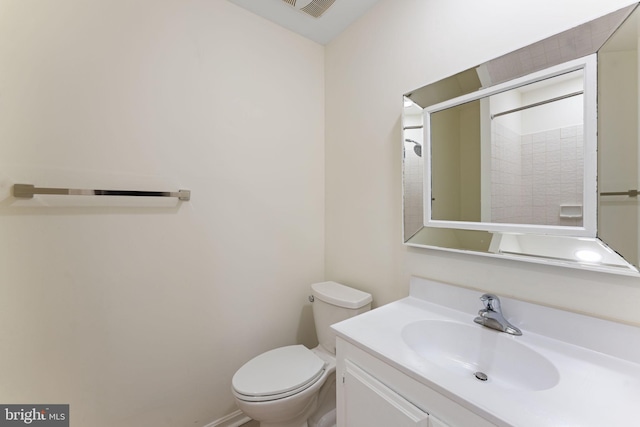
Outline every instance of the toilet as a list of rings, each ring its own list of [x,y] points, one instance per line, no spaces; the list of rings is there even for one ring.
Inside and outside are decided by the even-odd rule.
[[[333,324],[370,310],[372,298],[370,294],[330,281],[311,285],[312,290],[313,314],[319,345],[313,349],[309,349],[302,345],[294,345],[277,348],[257,356],[246,363],[234,374],[232,381],[232,391],[239,409],[252,419],[259,421],[261,427],[335,427],[335,335],[329,327]]]

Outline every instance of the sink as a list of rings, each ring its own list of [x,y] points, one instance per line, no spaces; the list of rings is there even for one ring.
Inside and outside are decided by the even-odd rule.
[[[471,380],[480,382],[486,377],[484,383],[507,389],[516,390],[539,391],[554,387],[559,382],[559,373],[555,366],[546,358],[534,350],[518,342],[518,338],[475,324],[468,325],[452,321],[436,320],[423,320],[408,324],[402,330],[402,338],[406,344],[422,358],[455,374],[466,376]]]

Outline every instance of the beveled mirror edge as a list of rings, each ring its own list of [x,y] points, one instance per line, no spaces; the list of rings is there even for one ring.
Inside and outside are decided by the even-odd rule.
[[[614,274],[635,277],[640,277],[640,273],[636,268],[629,264],[626,266],[618,266],[581,263],[571,260],[559,258],[541,257],[525,255],[498,253],[497,254],[470,250],[448,248],[414,243],[408,241],[403,244],[409,247],[434,250],[447,252],[487,257],[497,259],[531,263],[545,265],[591,271],[609,274]]]
[[[596,53],[602,46],[638,6],[636,3],[605,15],[501,56],[447,77],[427,84],[403,95],[418,105],[423,108],[463,95],[468,94],[570,61]],[[586,40],[586,32],[591,36],[588,43],[576,48],[577,41]]]

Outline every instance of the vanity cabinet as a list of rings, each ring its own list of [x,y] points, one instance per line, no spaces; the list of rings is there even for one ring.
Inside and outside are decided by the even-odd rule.
[[[405,426],[428,427],[429,415],[367,373],[347,359],[345,363],[345,369],[343,374],[344,404],[344,425],[351,427],[396,426]]]
[[[337,338],[337,427],[408,427],[412,426],[425,427],[495,427],[495,425],[464,407],[347,341]]]

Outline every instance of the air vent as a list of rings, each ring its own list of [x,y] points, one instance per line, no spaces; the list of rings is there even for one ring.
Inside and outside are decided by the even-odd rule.
[[[334,4],[335,0],[311,0],[309,3],[309,0],[304,0],[300,1],[301,5],[296,8],[296,3],[298,3],[298,0],[282,0],[282,1],[311,16],[315,18],[319,18]],[[303,6],[302,4],[307,4]]]
[[[306,6],[300,10],[316,18],[318,18],[324,14],[333,4],[336,0],[314,0]]]

